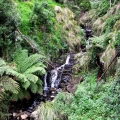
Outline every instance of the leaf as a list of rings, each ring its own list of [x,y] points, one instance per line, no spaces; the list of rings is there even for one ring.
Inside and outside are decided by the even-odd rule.
[[[29,86],[30,86],[30,82],[29,81],[25,81],[27,82],[21,83],[21,84],[23,88],[25,88],[26,91]]]
[[[7,76],[3,76],[0,80],[2,85],[3,85],[3,87],[5,91],[9,91],[15,94],[17,94],[19,90],[20,87],[19,86],[18,82],[17,82],[11,78]]]
[[[34,84],[35,83],[38,81],[38,76],[31,74],[26,74],[27,79],[31,82],[31,80]]]
[[[46,73],[46,70],[42,67],[38,67],[34,66],[30,68],[25,71],[25,74],[31,73],[35,73],[36,72],[40,74],[41,74],[41,75]]]
[[[25,59],[24,64],[23,62],[21,69],[22,67],[22,72],[24,72],[29,68],[33,66],[35,64],[39,62],[40,62],[40,58],[42,58],[42,55],[36,54],[34,54]]]
[[[38,88],[37,84],[33,84],[35,83],[31,84],[31,86],[30,87],[32,92],[35,93],[37,92]]]

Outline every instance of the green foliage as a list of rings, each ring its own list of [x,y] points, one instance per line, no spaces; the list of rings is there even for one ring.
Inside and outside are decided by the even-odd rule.
[[[115,39],[114,44],[116,48],[116,50],[118,54],[119,57],[120,53],[120,31],[117,31],[115,35]]]
[[[28,35],[30,32],[30,28],[29,19],[32,13],[32,11],[34,4],[34,0],[32,0],[25,2],[26,1],[19,2],[18,0],[14,0],[16,1],[17,8],[21,19],[19,27],[22,33],[26,35]]]
[[[85,75],[84,80],[84,82],[79,85],[74,95],[66,93],[59,93],[55,99],[55,101],[54,105],[55,109],[58,113],[63,115],[68,116],[68,120],[87,120],[89,119],[98,120],[115,119],[120,119],[118,112],[120,112],[119,107],[120,105],[118,95],[119,97],[120,86],[115,84],[114,86],[113,83],[108,83],[104,84],[103,82],[97,84],[95,81],[96,81],[95,76],[94,74],[88,74],[90,75]],[[117,83],[119,83],[118,81]],[[114,87],[115,85],[115,89]]]
[[[0,0],[0,48],[1,54],[0,52],[0,57],[4,57],[8,62],[9,58],[11,58],[11,53],[12,55],[15,45],[15,30],[16,28],[19,24],[19,14],[17,12],[15,4],[12,0]],[[12,49],[10,48],[11,46],[12,48]]]
[[[81,10],[86,11],[91,9],[91,5],[89,0],[78,0],[76,1],[78,6],[79,6]]]
[[[1,120],[5,120],[5,118],[6,118],[8,114],[7,115],[8,111],[8,103],[10,99],[9,93],[10,95],[10,93],[14,94],[18,94],[20,88],[18,82],[14,80],[14,77],[13,76],[9,76],[8,71],[10,71],[13,69],[9,66],[8,66],[4,60],[0,58],[0,118]]]
[[[0,77],[1,75],[0,80],[0,102],[2,100],[3,96],[2,94],[7,91],[10,91],[12,93],[17,94],[19,90],[19,86],[18,82],[15,81],[12,77],[13,76],[9,76],[8,72],[9,73],[10,70],[11,72],[12,68],[11,68],[7,65],[6,64],[4,60],[2,59],[0,59]]]
[[[113,26],[114,26],[116,21],[120,19],[120,13],[116,14],[118,15],[112,15],[110,18],[109,16],[105,22],[105,24],[103,28],[102,33],[108,33],[112,31],[113,31]]]
[[[61,28],[55,20],[55,15],[53,10],[54,4],[54,2],[52,1],[46,0],[48,1],[36,1],[34,7],[33,12],[30,19],[31,26],[31,30],[32,29],[34,34],[33,35],[33,39],[41,46],[41,50],[45,52],[45,54],[46,54],[51,57],[57,57],[59,50],[61,50],[62,48],[62,50],[66,49],[66,43],[61,39],[63,39],[62,36]]]
[[[44,32],[51,32],[52,29],[51,29],[54,24],[54,18],[53,20],[54,16],[54,13],[51,8],[51,7],[48,3],[47,1],[43,2],[36,2],[34,6],[33,13],[31,18],[30,21],[32,25],[36,26],[36,25],[40,27],[41,25],[41,29],[44,29]]]
[[[46,70],[45,72],[45,67],[46,67],[43,63],[43,59],[45,59],[45,57],[44,56],[39,54],[35,54],[28,56],[28,51],[26,50],[17,50],[14,54],[13,60],[14,62],[15,71],[10,71],[9,74],[14,75],[18,81],[20,85],[20,91],[17,95],[13,95],[13,98],[17,99],[19,98],[21,99],[25,97],[26,93],[25,91],[27,91],[27,95],[29,95],[29,90],[34,93],[40,93],[43,91],[40,91],[42,87],[42,83],[40,79],[39,80],[39,75],[41,75],[45,74]]]
[[[97,9],[97,12],[99,17],[105,15],[106,14],[108,9],[109,9],[110,5],[109,1],[107,0],[101,0]]]
[[[36,115],[35,120],[55,120],[56,116],[56,114],[53,108],[53,103],[51,102],[44,102],[46,103],[42,103],[37,109],[37,117]]]
[[[9,100],[10,100],[8,95],[6,94],[4,94],[4,100],[3,98],[1,102],[0,100],[0,120],[6,120],[6,119],[8,116],[9,115],[8,110],[8,104]]]

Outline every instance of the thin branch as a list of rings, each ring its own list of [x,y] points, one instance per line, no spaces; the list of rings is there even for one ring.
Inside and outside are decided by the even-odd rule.
[[[24,36],[18,28],[17,29],[17,30],[20,34],[25,40],[33,49],[33,50],[36,49],[37,50],[29,41],[25,36],[25,34]]]

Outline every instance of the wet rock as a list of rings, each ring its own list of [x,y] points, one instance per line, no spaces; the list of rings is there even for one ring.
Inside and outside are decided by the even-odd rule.
[[[24,120],[28,117],[28,114],[23,114],[22,116],[21,114],[21,119]]]

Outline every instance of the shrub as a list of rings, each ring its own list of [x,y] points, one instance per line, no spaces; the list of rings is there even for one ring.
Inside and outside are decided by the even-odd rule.
[[[108,12],[107,11],[109,8],[110,7],[109,2],[108,0],[102,0],[99,4],[98,9],[97,7],[97,12],[99,17],[104,15]]]
[[[105,84],[102,82],[98,84],[95,82],[95,78],[94,75],[88,74],[90,75],[86,76],[83,83],[79,85],[74,95],[66,93],[59,93],[55,99],[55,108],[58,113],[63,115],[68,116],[68,120],[86,120],[90,119],[97,120],[116,119],[120,119],[120,117],[118,113],[120,111],[119,106],[120,106],[119,99],[119,92],[120,88],[118,80],[117,83],[118,84],[108,83]]]

